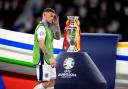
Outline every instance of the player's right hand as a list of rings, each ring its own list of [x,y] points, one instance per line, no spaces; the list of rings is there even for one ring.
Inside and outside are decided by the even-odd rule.
[[[50,62],[50,64],[52,68],[56,67],[57,64],[55,59],[51,59]]]

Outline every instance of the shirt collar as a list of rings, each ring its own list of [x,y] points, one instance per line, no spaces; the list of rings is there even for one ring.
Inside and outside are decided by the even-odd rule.
[[[39,22],[41,23],[45,26],[49,27],[51,25],[49,23],[45,22]]]

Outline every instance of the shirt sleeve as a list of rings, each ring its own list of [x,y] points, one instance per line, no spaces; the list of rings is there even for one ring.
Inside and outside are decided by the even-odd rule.
[[[37,39],[40,40],[45,40],[46,34],[44,26],[40,26],[37,30]]]

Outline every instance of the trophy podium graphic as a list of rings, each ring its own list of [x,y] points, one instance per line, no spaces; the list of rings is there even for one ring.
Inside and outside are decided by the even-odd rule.
[[[57,59],[57,77],[56,82],[55,89],[107,89],[107,83],[105,79],[95,64],[90,57],[86,52],[79,52],[80,50],[80,28],[79,17],[77,16],[69,16],[67,17],[68,19],[66,23],[66,26],[64,30],[64,49],[67,51],[62,52],[58,55],[56,59]]]

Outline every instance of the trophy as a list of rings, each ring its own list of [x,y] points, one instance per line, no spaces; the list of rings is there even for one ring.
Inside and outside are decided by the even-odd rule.
[[[68,51],[66,52],[78,52],[80,49],[80,30],[79,23],[80,25],[78,18],[80,17],[76,16],[67,16],[68,20],[67,20],[65,29],[64,30],[64,49]]]

